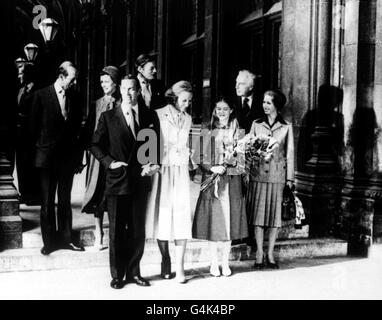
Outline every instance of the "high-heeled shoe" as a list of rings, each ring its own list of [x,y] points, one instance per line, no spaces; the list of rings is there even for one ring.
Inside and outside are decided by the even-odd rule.
[[[279,265],[275,262],[270,262],[268,256],[266,258],[266,267],[270,269],[279,269]]]
[[[256,260],[253,267],[255,270],[261,270],[265,268],[265,257],[264,255],[261,263],[257,263]]]
[[[161,278],[168,280],[172,278],[171,269],[171,260],[169,259],[164,259],[166,260],[162,260],[161,265]]]

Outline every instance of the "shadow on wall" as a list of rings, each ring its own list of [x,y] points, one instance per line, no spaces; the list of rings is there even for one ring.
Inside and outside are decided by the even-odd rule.
[[[341,110],[343,99],[343,90],[335,86],[325,84],[320,86],[318,94],[318,104],[317,108],[307,112],[301,123],[299,138],[297,145],[297,153],[299,156],[297,159],[297,167],[299,171],[304,171],[307,161],[312,157],[313,151],[314,141],[312,137],[316,127],[326,127],[331,136],[330,145],[322,146],[321,151],[329,152],[333,157],[337,157],[336,162],[340,163],[339,158],[344,147],[344,119]]]
[[[373,109],[366,108],[361,106],[362,107],[357,108],[354,114],[352,124],[349,130],[347,147],[352,147],[354,154],[354,178],[368,178],[377,173],[377,169],[374,168],[374,164],[378,164],[379,159],[374,157],[378,157],[377,153],[374,152],[378,137],[378,127],[376,121],[376,116]]]

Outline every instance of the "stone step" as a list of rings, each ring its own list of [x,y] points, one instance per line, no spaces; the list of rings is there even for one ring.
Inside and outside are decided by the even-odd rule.
[[[309,232],[309,225],[304,226],[300,229],[295,229],[293,224],[289,225],[284,223],[278,234],[278,239],[283,240],[308,238]],[[85,247],[93,246],[95,238],[94,232],[95,230],[94,226],[87,226],[80,229],[73,230],[73,240],[77,243]],[[43,245],[42,240],[41,233],[40,229],[35,229],[30,232],[23,232],[23,248],[41,248]],[[109,240],[109,232],[108,223],[106,222],[103,229],[104,231],[104,243],[107,244]]]
[[[107,249],[102,251],[94,252],[88,247],[85,252],[74,252],[66,250],[61,250],[54,252],[48,256],[41,255],[40,247],[9,250],[0,252],[0,272],[30,271],[64,269],[74,269],[92,267],[108,266],[109,262]],[[299,239],[278,241],[275,247],[275,252],[276,258],[280,261],[290,260],[296,258],[342,256],[347,255],[347,243],[342,240],[327,238],[320,239]],[[208,241],[190,240],[187,245],[185,260],[187,262],[204,262],[209,260],[209,250]],[[155,240],[146,240],[145,252],[141,262],[143,264],[153,264],[160,265],[161,257]],[[240,244],[232,247],[230,260],[237,261],[254,260],[254,252],[252,248],[245,244]],[[174,244],[170,243],[171,256],[174,257]]]

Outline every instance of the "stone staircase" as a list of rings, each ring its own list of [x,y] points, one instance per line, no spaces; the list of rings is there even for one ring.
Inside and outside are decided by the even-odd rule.
[[[86,252],[76,252],[65,250],[61,250],[54,252],[48,256],[41,255],[40,250],[42,246],[40,234],[34,233],[24,233],[23,237],[24,245],[23,249],[6,250],[0,253],[0,272],[30,271],[47,270],[70,269],[108,266],[108,249],[100,251],[93,251],[91,246],[94,241],[93,229],[84,229],[77,232],[76,236],[85,247]],[[276,255],[279,261],[290,260],[298,258],[335,257],[347,255],[347,245],[346,241],[330,238],[321,238],[319,239],[293,239],[279,240],[276,245],[275,249]],[[185,261],[190,263],[205,262],[209,261],[209,249],[207,241],[197,240],[190,240],[187,245]],[[233,244],[230,260],[235,261],[254,260],[254,252],[253,248],[245,243]],[[159,268],[161,257],[155,240],[146,240],[145,251],[141,263],[144,264],[157,264]],[[174,256],[174,244],[170,242],[170,247],[171,255]],[[108,243],[108,229],[105,227],[105,243]]]

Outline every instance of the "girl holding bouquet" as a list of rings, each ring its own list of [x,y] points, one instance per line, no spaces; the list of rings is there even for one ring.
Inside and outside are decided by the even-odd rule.
[[[252,160],[250,168],[249,181],[246,199],[247,212],[249,216],[249,223],[255,227],[255,239],[257,247],[255,269],[261,269],[265,267],[278,270],[279,266],[274,259],[274,246],[276,241],[278,230],[281,226],[281,214],[283,194],[283,190],[286,184],[292,187],[294,180],[294,150],[293,129],[291,124],[285,121],[279,113],[286,103],[286,97],[280,90],[271,90],[264,93],[263,106],[265,117],[254,121],[249,135],[255,136],[261,140],[272,140],[277,142],[273,146],[272,151],[268,151],[264,155]],[[267,228],[269,232],[269,239],[267,255],[264,258],[263,247],[264,230]]]
[[[202,145],[200,159],[200,166],[203,172],[202,187],[197,203],[193,224],[193,238],[206,240],[210,240],[210,248],[211,260],[210,273],[216,277],[221,275],[218,260],[218,245],[222,246],[222,274],[229,277],[232,273],[229,266],[229,257],[232,240],[244,238],[248,236],[244,197],[242,192],[241,175],[244,168],[244,160],[243,153],[240,162],[240,154],[235,154],[234,149],[239,137],[239,129],[237,120],[233,117],[233,108],[222,98],[214,108],[211,122],[207,130],[202,130]]]

